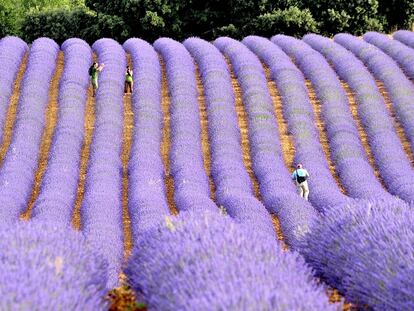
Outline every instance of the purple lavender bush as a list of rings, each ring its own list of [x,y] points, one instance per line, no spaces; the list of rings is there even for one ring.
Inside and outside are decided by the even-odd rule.
[[[397,117],[400,122],[411,145],[411,150],[414,151],[414,109],[412,103],[414,100],[414,86],[401,69],[396,62],[402,64],[401,61],[408,60],[407,55],[412,58],[414,54],[413,50],[396,41],[390,39],[385,35],[373,32],[370,32],[364,35],[365,42],[351,36],[339,34],[336,41],[348,48],[357,55],[372,73],[374,77],[383,83],[393,104]],[[342,44],[341,38],[345,39],[345,41],[349,41],[349,45]],[[405,64],[404,68],[410,68],[411,63]]]
[[[332,65],[340,78],[347,82],[352,90],[355,94],[355,98],[358,104],[358,114],[368,138],[369,143],[378,168],[388,192],[409,202],[413,200],[413,188],[411,182],[414,182],[414,178],[410,164],[393,127],[393,122],[385,105],[384,100],[380,93],[373,77],[364,66],[365,65],[349,51],[338,44],[331,42],[327,39],[312,40],[309,36],[307,41],[315,49],[322,53]],[[345,35],[342,37],[335,37],[335,41],[347,42],[359,46],[360,40]]]
[[[313,218],[317,216],[313,208],[303,200],[298,197],[294,188],[290,175],[284,164],[279,138],[276,119],[273,113],[273,108],[271,99],[267,89],[266,79],[263,75],[261,65],[253,54],[246,49],[241,43],[227,38],[220,38],[214,43],[229,59],[235,68],[235,73],[241,87],[244,102],[248,118],[248,129],[253,170],[258,181],[261,195],[265,206],[270,212],[277,214],[280,220],[285,239],[291,247],[296,248],[298,243],[306,233]],[[222,88],[225,83],[222,78],[221,82],[205,84],[209,86],[216,86],[216,91],[211,91],[211,109],[214,113],[215,102],[221,103],[223,98],[219,94],[218,87]],[[219,59],[218,65],[222,73],[216,76],[230,78],[226,64],[221,57],[216,56],[212,59]],[[263,208],[259,206],[253,210],[247,207],[246,212],[256,213],[261,210],[261,218],[266,218]],[[208,69],[212,66],[207,63],[206,76],[205,81],[212,75]],[[229,46],[227,50],[222,49],[226,41]],[[228,114],[228,104],[222,110]],[[235,118],[234,114],[223,119]],[[295,208],[289,209],[292,203]],[[254,75],[255,79],[248,79]],[[246,191],[251,189],[250,184]],[[203,49],[200,48],[200,54]]]
[[[210,189],[207,175],[204,169],[201,141],[201,130],[198,101],[198,92],[196,82],[194,63],[189,53],[181,43],[168,38],[161,38],[155,41],[154,46],[157,52],[161,54],[165,62],[170,98],[170,109],[171,147],[169,157],[171,164],[171,174],[174,180],[174,199],[179,210],[197,210],[201,209],[205,210],[218,211],[218,209],[214,202],[210,199]]]
[[[129,207],[133,236],[133,240],[137,241],[141,233],[157,224],[163,219],[164,215],[169,214],[164,181],[165,171],[161,155],[161,149],[163,121],[163,113],[161,107],[161,69],[158,56],[153,47],[145,41],[138,39],[129,39],[124,44],[124,49],[131,54],[135,71],[134,79],[136,86],[132,95],[132,107],[134,114],[134,131],[133,131],[131,152],[128,166],[129,176]]]
[[[81,39],[68,39],[62,45],[62,50],[65,55],[65,63],[60,82],[58,103],[59,107],[57,124],[54,133],[46,171],[43,177],[40,194],[35,203],[32,217],[39,219],[47,219],[67,223],[71,222],[74,207],[77,193],[82,146],[84,139],[85,104],[87,99],[87,92],[89,85],[88,69],[92,61],[92,53],[88,44]]]
[[[411,48],[414,48],[414,34],[412,31],[404,30],[399,30],[393,33],[393,38],[401,42],[407,46]]]
[[[211,167],[212,175],[216,188],[216,199],[218,204],[226,209],[227,213],[237,221],[255,227],[263,233],[263,239],[275,242],[276,235],[269,215],[262,203],[254,196],[252,182],[243,162],[243,154],[241,144],[241,137],[235,105],[235,101],[230,74],[225,59],[218,49],[211,44],[203,40],[195,38],[191,38],[183,42],[198,64],[206,101],[206,108],[208,123],[208,130],[211,153]]]
[[[392,200],[386,201],[363,201],[344,207],[335,207],[328,211],[308,235],[307,246],[301,250],[307,261],[317,272],[319,276],[338,289],[349,301],[361,306],[367,306],[375,310],[411,310],[414,306],[414,276],[412,269],[414,262],[414,231],[412,225],[414,218],[411,207]]]
[[[45,38],[39,38],[33,42],[30,51],[26,71],[22,82],[16,118],[13,130],[12,140],[3,162],[0,172],[0,217],[1,221],[17,221],[21,213],[26,209],[31,194],[38,162],[39,152],[45,121],[45,112],[49,97],[50,82],[54,74],[59,47],[53,40]]]
[[[406,75],[411,79],[414,79],[414,50],[408,47],[404,44],[397,40],[393,40],[387,35],[375,32],[367,32],[363,37],[365,41],[377,47],[397,62]],[[400,77],[400,70],[398,69],[391,74],[396,75],[401,78],[397,79],[406,81]],[[392,82],[387,79],[387,83]],[[404,84],[405,88],[409,85]],[[391,63],[388,59],[387,63]]]
[[[332,205],[347,202],[347,197],[341,194],[328,168],[319,140],[319,136],[314,126],[314,121],[313,112],[309,100],[303,77],[293,64],[291,64],[293,70],[286,71],[286,73],[279,78],[285,79],[279,83],[279,91],[284,102],[283,109],[284,116],[288,123],[288,127],[294,140],[296,150],[295,157],[295,162],[301,162],[311,172],[317,172],[319,178],[310,180],[310,184],[313,194],[311,192],[310,199],[311,203],[317,208],[322,211]],[[271,101],[264,71],[257,57],[252,54],[255,60],[256,67],[261,68],[259,72],[261,79],[257,78],[258,74],[253,72],[246,74],[245,81],[252,80],[256,84],[261,83],[261,93],[264,93],[270,103]],[[234,49],[228,48],[234,55],[239,54],[238,49]],[[252,107],[258,100],[253,97],[252,102]],[[247,93],[246,97],[255,95],[252,90],[251,94]],[[242,58],[239,64],[243,64]],[[247,82],[241,81],[241,85]],[[228,47],[233,46],[228,43]],[[234,71],[237,72],[237,66]]]
[[[28,50],[27,44],[19,38],[10,36],[11,37],[6,37],[0,40],[0,138],[0,143],[3,138],[3,131],[8,108],[13,91],[14,84],[23,58]]]
[[[122,192],[122,167],[121,160],[123,129],[123,101],[126,60],[124,49],[118,43],[111,39],[100,39],[94,43],[93,48],[98,57],[99,63],[104,63],[105,67],[99,76],[99,88],[96,95],[95,120],[95,126],[91,145],[85,185],[85,191],[81,209],[82,230],[91,244],[102,250],[103,254],[108,261],[109,269],[108,288],[117,287],[123,259],[123,231],[121,198]]]
[[[0,286],[0,310],[107,310],[107,305],[105,301],[107,274],[107,263],[99,254],[99,250],[89,247],[81,233],[76,232],[69,227],[50,222],[37,222],[21,223],[1,227],[0,232],[0,268],[2,279]]]
[[[149,310],[339,310],[341,306],[329,304],[324,289],[316,284],[311,271],[299,256],[293,254],[289,255],[265,242],[255,233],[255,229],[236,223],[230,218],[214,212],[207,211],[202,213],[183,212],[177,217],[167,217],[158,227],[148,231],[141,237],[125,271],[131,286],[147,304]]]
[[[296,60],[296,64],[303,73],[305,78],[309,79],[321,104],[321,117],[324,123],[326,130],[332,159],[341,182],[349,196],[355,198],[371,198],[380,197],[391,198],[376,178],[373,169],[368,161],[367,156],[361,142],[356,124],[349,108],[348,98],[345,93],[335,72],[329,65],[323,56],[314,50],[308,45],[300,40],[284,36],[276,36],[274,39],[284,51]],[[285,62],[289,62],[290,60],[287,55],[283,57]],[[308,38],[312,38],[312,34],[303,38],[306,43]]]

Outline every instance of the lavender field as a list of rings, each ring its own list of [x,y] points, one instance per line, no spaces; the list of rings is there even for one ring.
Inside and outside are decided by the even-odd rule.
[[[48,38],[39,38],[29,46],[17,37],[6,37],[0,40],[0,208],[0,310],[414,310],[414,32],[398,31],[391,36],[368,31],[362,38],[340,33],[332,39],[309,33],[301,39],[280,35],[269,38],[249,36],[240,41],[225,37],[208,42],[198,38],[189,38],[183,42],[161,38],[152,43],[133,38],[121,44],[111,39],[100,39],[91,46],[77,38],[69,39],[60,46]],[[291,176],[298,162],[311,173],[309,202],[299,196]],[[88,71],[93,60],[106,65],[99,75],[99,89],[93,98]],[[134,71],[134,92],[124,95],[125,68],[128,64]]]

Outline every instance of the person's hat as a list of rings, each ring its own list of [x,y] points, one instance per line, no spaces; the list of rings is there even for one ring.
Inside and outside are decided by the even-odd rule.
[[[298,165],[297,163],[297,168],[302,168],[302,164],[300,162]]]

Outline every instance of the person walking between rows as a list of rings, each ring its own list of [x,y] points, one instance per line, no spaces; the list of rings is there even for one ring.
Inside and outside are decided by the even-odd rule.
[[[100,72],[103,70],[104,66],[103,62],[100,66],[97,62],[94,62],[90,68],[89,69],[89,75],[91,78],[92,88],[93,92],[92,96],[95,97],[96,93],[96,91],[98,88],[98,72]]]
[[[309,174],[307,170],[302,167],[302,164],[297,164],[297,169],[293,172],[292,177],[292,178],[295,182],[298,190],[298,194],[302,197],[307,201],[308,201],[309,192],[309,188],[307,180],[309,178]]]
[[[126,70],[125,83],[124,93],[126,94],[134,92],[133,91],[133,70],[129,67],[131,66],[127,66]],[[128,91],[129,89],[129,93]]]

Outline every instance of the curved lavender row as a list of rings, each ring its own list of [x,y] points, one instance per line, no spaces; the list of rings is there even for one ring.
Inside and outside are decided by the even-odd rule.
[[[323,287],[317,285],[311,271],[304,263],[302,258],[296,254],[287,254],[267,243],[252,227],[236,223],[230,217],[214,212],[182,212],[178,216],[160,223],[158,227],[144,233],[130,259],[125,272],[131,286],[136,292],[139,298],[146,302],[149,310],[277,310],[340,310],[342,304],[329,304]]]
[[[108,289],[118,286],[118,278],[121,268],[121,263],[123,259],[123,231],[121,197],[122,189],[122,170],[121,159],[123,128],[123,101],[126,60],[125,52],[119,44],[111,39],[100,39],[94,43],[93,49],[97,54],[100,63],[104,63],[105,67],[99,77],[100,86],[96,94],[95,125],[90,151],[90,155],[87,172],[84,197],[81,209],[82,222],[85,235],[92,244],[103,250],[103,254],[108,261],[109,267]]]
[[[361,59],[371,72],[375,78],[383,82],[395,109],[398,118],[410,142],[412,151],[414,151],[414,108],[412,104],[414,100],[414,86],[397,64],[396,61],[401,65],[403,69],[413,70],[412,64],[405,63],[404,60],[410,60],[406,58],[407,54],[412,57],[414,56],[414,51],[401,43],[390,39],[385,35],[373,32],[370,32],[364,35],[364,40],[369,43],[363,42],[356,51],[359,51],[357,56]],[[364,52],[360,52],[362,48]]]
[[[63,42],[62,49],[65,55],[64,69],[60,80],[58,121],[54,132],[50,154],[48,160],[48,165],[42,181],[41,192],[35,203],[32,217],[36,219],[52,219],[66,223],[70,223],[76,198],[82,147],[84,135],[85,106],[89,81],[88,69],[92,61],[92,53],[90,47],[85,41],[78,39],[70,39]]]
[[[404,72],[410,79],[414,79],[414,50],[408,47],[404,44],[397,40],[393,40],[387,35],[375,32],[367,32],[363,37],[364,40],[369,43],[376,46],[389,56],[396,62],[400,65]],[[408,94],[402,93],[403,94],[396,93],[397,97],[399,94],[400,96],[412,94],[412,85],[408,80],[408,84],[404,76],[403,80],[401,70],[398,68],[397,70],[393,61],[389,60],[387,56],[387,61],[388,66],[392,66],[394,68],[387,73],[393,76],[399,80],[398,82],[404,81],[404,87],[403,92],[406,86]],[[388,82],[392,82],[388,76],[384,78]],[[399,84],[395,85],[398,90]],[[400,100],[404,100],[404,96],[403,98]]]
[[[187,39],[184,44],[198,63],[205,94],[209,137],[211,149],[212,167],[212,174],[216,187],[216,198],[218,204],[225,207],[229,215],[241,223],[247,224],[261,232],[264,238],[270,240],[277,238],[269,215],[262,203],[255,198],[253,192],[253,185],[244,165],[240,131],[235,106],[235,100],[229,70],[223,55],[212,44],[200,39]]]
[[[181,210],[206,210],[219,211],[214,202],[210,199],[210,191],[208,178],[204,169],[201,142],[201,130],[198,101],[198,93],[196,84],[195,69],[191,56],[181,43],[168,38],[162,38],[155,41],[154,46],[164,59],[166,66],[169,92],[171,100],[170,110],[171,142],[170,156],[171,166],[171,171],[174,181],[174,196],[177,207]]]
[[[412,31],[404,30],[400,30],[393,33],[393,37],[394,39],[399,41],[408,46],[411,48],[414,48],[414,34]]]
[[[4,126],[6,116],[16,77],[24,56],[28,50],[27,44],[19,38],[15,37],[6,37],[0,40],[0,143],[2,143]]]
[[[414,175],[413,171],[393,126],[393,122],[385,105],[384,100],[380,93],[373,77],[365,67],[363,63],[349,51],[345,48],[353,49],[356,52],[365,50],[367,44],[360,40],[349,35],[343,35],[339,36],[335,36],[335,40],[344,46],[332,42],[324,49],[318,50],[331,62],[339,76],[348,83],[355,94],[356,99],[358,103],[359,116],[366,132],[377,165],[386,186],[390,193],[399,197],[406,201],[414,201]]]
[[[304,42],[294,38],[277,36],[273,39],[288,54],[296,59],[297,65],[303,73],[306,78],[310,80],[321,103],[321,113],[326,129],[333,163],[335,164],[338,175],[349,196],[356,198],[374,198],[379,196],[390,198],[391,196],[384,190],[379,182],[376,178],[373,170],[369,163],[365,152],[359,137],[358,130],[349,108],[348,99],[335,72],[331,68],[322,55],[315,51]],[[291,62],[287,55],[279,51],[277,60],[281,63],[281,58],[286,65]],[[285,72],[292,70],[292,65],[287,65]],[[277,64],[278,68],[282,65]]]
[[[21,213],[26,209],[33,185],[39,157],[39,149],[41,142],[45,120],[45,112],[48,101],[50,82],[54,73],[59,47],[52,39],[40,38],[33,42],[29,56],[27,67],[22,83],[16,120],[13,130],[12,141],[5,157],[0,173],[0,220],[17,221]]]
[[[134,241],[137,241],[142,232],[147,230],[160,222],[164,215],[169,214],[164,181],[165,176],[163,163],[160,150],[162,138],[163,114],[161,107],[161,69],[158,56],[153,47],[145,41],[138,39],[130,39],[124,43],[125,50],[131,54],[135,70],[134,78],[136,86],[132,96],[132,101],[134,116],[134,127],[129,165],[129,197],[128,201]]]
[[[220,50],[228,56],[235,69],[235,73],[237,77],[242,91],[243,101],[247,112],[250,149],[253,169],[258,181],[262,198],[266,207],[269,211],[278,215],[286,242],[293,248],[297,248],[297,244],[303,237],[309,229],[310,225],[317,216],[314,209],[305,201],[299,198],[292,183],[290,175],[285,166],[282,154],[276,120],[273,111],[272,101],[268,91],[266,79],[263,74],[263,69],[255,56],[241,43],[228,38],[220,38],[214,43]],[[251,80],[252,75],[256,78]]]
[[[276,82],[283,101],[284,116],[287,121],[289,130],[292,134],[295,144],[296,150],[295,159],[309,169],[311,175],[313,172],[318,174],[318,178],[309,180],[313,195],[309,196],[313,205],[321,211],[332,205],[344,203],[347,201],[347,197],[340,192],[330,172],[321,146],[319,140],[319,136],[315,127],[313,114],[303,76],[299,70],[291,63],[287,62],[283,64],[289,69],[279,75],[276,67],[276,74],[272,73]],[[261,68],[260,75],[262,76],[261,83],[267,85],[263,70]],[[256,66],[261,66],[259,60],[255,57]],[[279,49],[279,54],[283,55]]]

